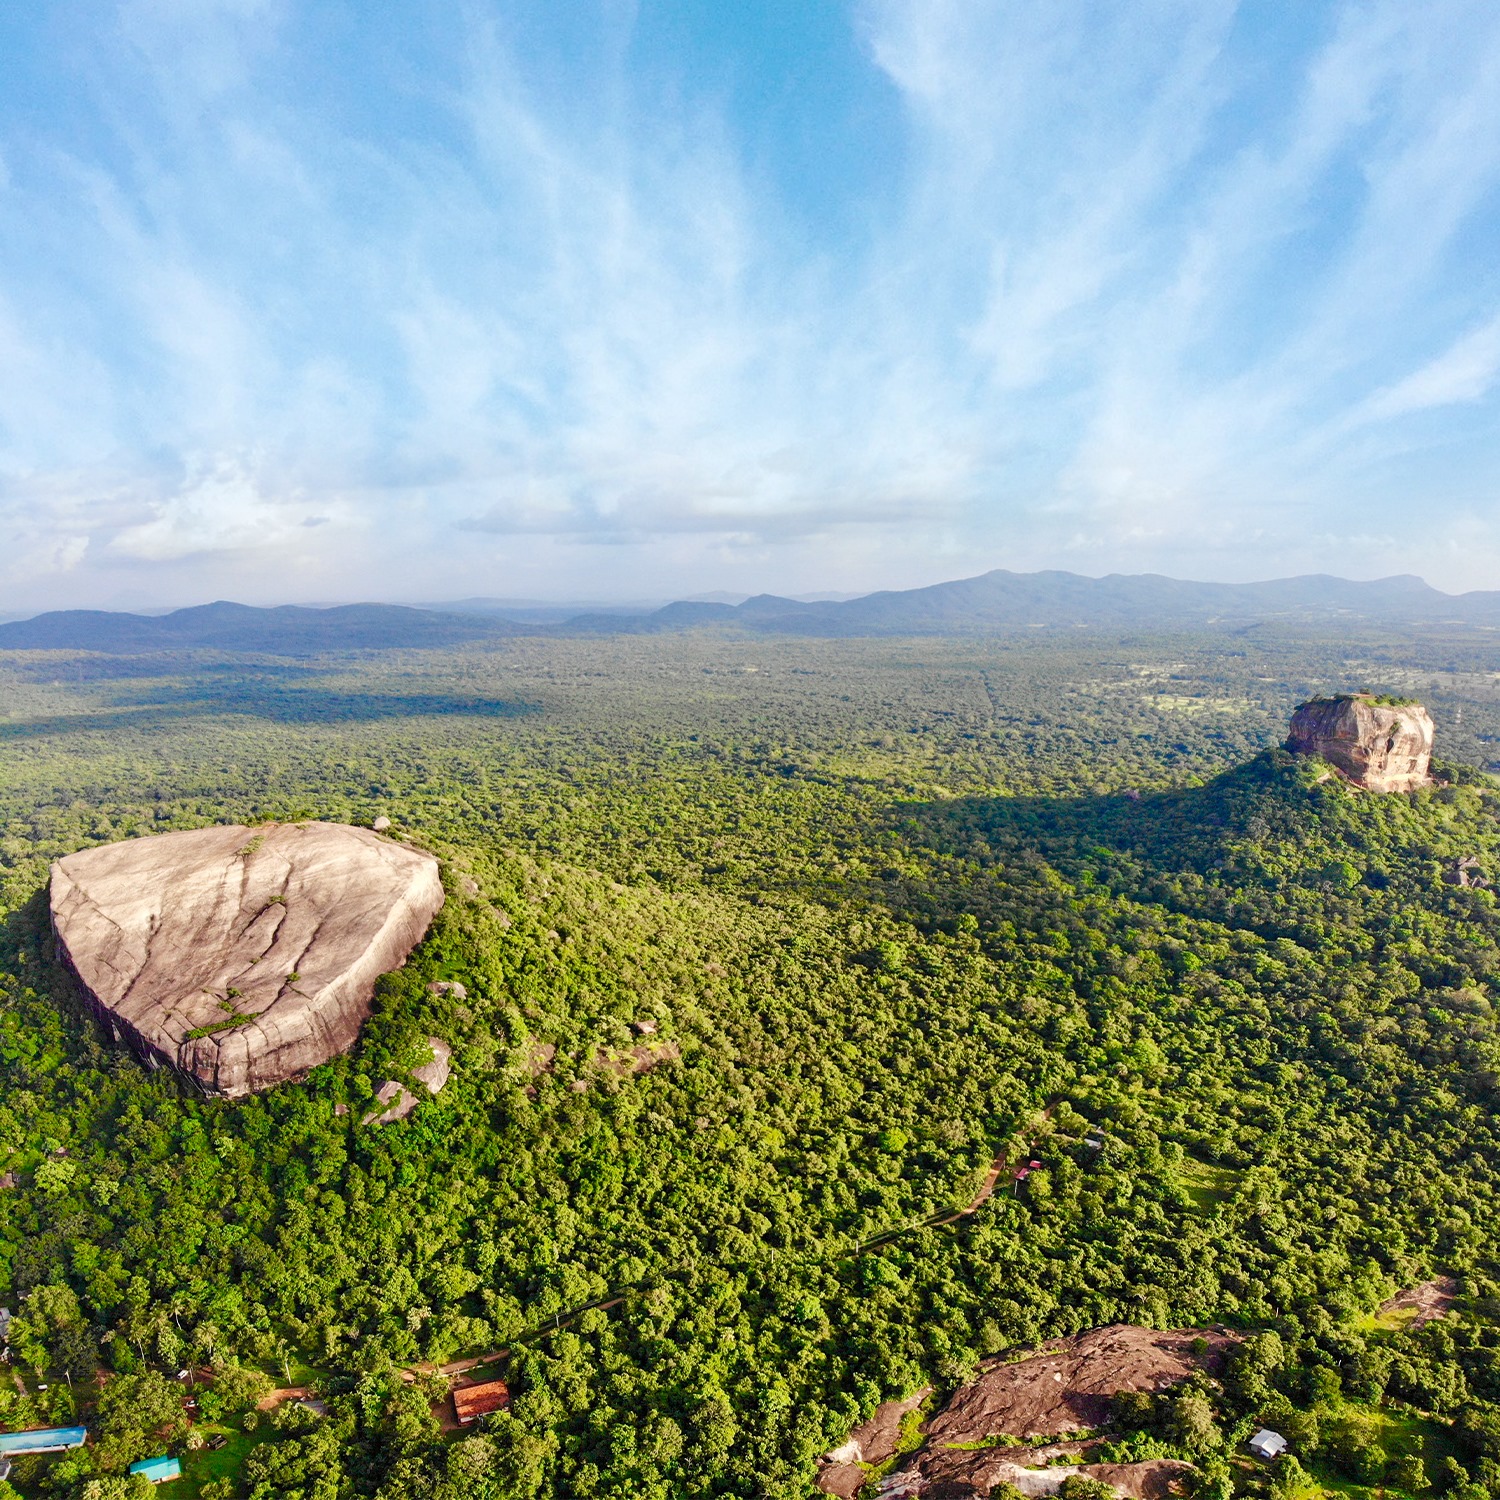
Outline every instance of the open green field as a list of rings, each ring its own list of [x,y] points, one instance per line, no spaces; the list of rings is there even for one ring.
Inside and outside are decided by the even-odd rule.
[[[206,1438],[218,1432],[227,1435],[229,1440],[225,1446],[214,1451],[204,1448],[183,1454],[181,1459],[183,1472],[182,1479],[160,1492],[171,1500],[186,1496],[196,1500],[203,1495],[204,1487],[216,1481],[236,1481],[243,1469],[245,1459],[259,1439],[257,1435],[231,1428],[205,1423],[201,1430]]]
[[[1241,1172],[1186,1157],[1175,1173],[1176,1180],[1196,1206],[1204,1213],[1212,1213],[1231,1198],[1241,1178]]]

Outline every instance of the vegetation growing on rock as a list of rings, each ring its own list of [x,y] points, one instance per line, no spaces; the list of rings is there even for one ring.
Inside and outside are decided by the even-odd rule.
[[[1355,784],[1367,790],[1381,793],[1408,792],[1428,784],[1434,736],[1433,720],[1421,704],[1389,695],[1348,694],[1329,698],[1315,698],[1299,706],[1292,720],[1287,747],[1299,753],[1320,756]]]

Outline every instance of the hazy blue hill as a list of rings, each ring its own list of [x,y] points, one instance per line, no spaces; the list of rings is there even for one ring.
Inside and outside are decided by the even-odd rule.
[[[1157,575],[1112,575],[1097,579],[1056,570],[1025,574],[996,570],[980,576],[909,590],[879,592],[844,602],[804,602],[763,594],[734,607],[673,604],[628,624],[616,618],[608,627],[635,630],[674,629],[718,621],[747,628],[795,634],[838,636],[920,633],[957,634],[1042,627],[1197,628],[1279,622],[1318,625],[1352,619],[1403,626],[1454,622],[1500,626],[1500,592],[1446,595],[1411,575],[1360,583],[1326,575],[1313,575],[1241,585],[1184,581]],[[574,621],[581,628],[608,628],[601,620]]]
[[[128,651],[161,649],[165,638],[157,618],[100,611],[75,610],[51,612],[30,619],[0,624],[0,645],[7,649],[67,649]]]
[[[646,617],[665,626],[682,626],[687,627],[726,620],[735,620],[738,616],[738,607],[716,602],[680,601],[670,604]],[[606,622],[620,623],[612,617],[603,616]]]
[[[221,601],[155,617],[97,611],[60,611],[0,626],[0,650],[70,649],[119,654],[190,649],[267,652],[288,655],[325,651],[447,646],[516,633],[522,628],[508,621],[452,615],[402,606],[365,604],[320,609],[295,606],[259,608]]]
[[[748,599],[736,607],[736,612],[743,617],[781,618],[790,615],[817,615],[837,606],[826,602],[811,603],[769,594],[761,594]]]
[[[811,637],[852,637],[907,634],[960,635],[1082,627],[1179,631],[1284,624],[1298,627],[1462,625],[1500,628],[1500,592],[1445,595],[1410,574],[1362,583],[1319,574],[1240,585],[1179,580],[1157,575],[1112,575],[1097,579],[1060,571],[1022,573],[999,571],[911,590],[877,592],[853,599],[804,601],[764,593],[737,604],[692,598],[636,614],[601,606],[564,618],[564,609],[537,609],[529,617],[381,604],[263,609],[222,601],[154,617],[97,611],[63,611],[0,625],[0,649],[72,649],[124,655],[195,648],[297,655],[340,650],[444,647],[518,634],[648,634],[717,626]]]

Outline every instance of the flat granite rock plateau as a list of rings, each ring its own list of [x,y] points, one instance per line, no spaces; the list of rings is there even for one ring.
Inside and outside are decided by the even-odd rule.
[[[301,1075],[352,1045],[369,1010],[376,979],[405,962],[444,902],[437,858],[360,828],[314,822],[208,828],[128,840],[70,854],[52,867],[51,912],[60,950],[113,1031],[124,1036],[153,1064],[165,1062],[193,1077],[209,1092],[236,1097]]]

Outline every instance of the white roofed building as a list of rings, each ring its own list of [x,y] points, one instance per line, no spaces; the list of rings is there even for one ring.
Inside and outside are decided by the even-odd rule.
[[[1262,1428],[1251,1437],[1248,1444],[1250,1451],[1258,1457],[1267,1460],[1272,1460],[1280,1456],[1287,1449],[1287,1440],[1282,1435],[1268,1429]]]

